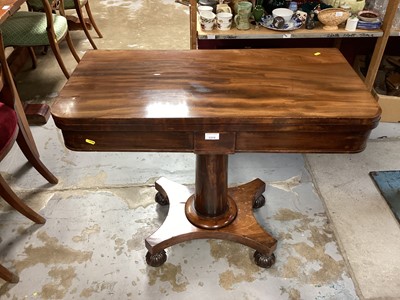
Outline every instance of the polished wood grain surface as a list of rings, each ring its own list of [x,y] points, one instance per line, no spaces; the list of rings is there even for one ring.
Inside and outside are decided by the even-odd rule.
[[[337,49],[249,49],[245,50],[146,51],[113,50],[88,51],[60,94],[58,101],[52,106],[52,113],[57,126],[62,129],[68,147],[77,150],[89,150],[108,151],[113,149],[124,151],[155,151],[201,151],[206,145],[202,139],[197,141],[194,132],[218,131],[223,133],[238,132],[234,140],[220,141],[221,153],[248,151],[322,152],[359,151],[365,147],[364,143],[371,129],[375,127],[379,119],[380,108],[361,80]],[[322,146],[326,143],[321,142],[315,147],[310,146],[318,132],[330,133],[334,146]],[[182,146],[174,149],[155,146],[163,143],[164,135],[172,135],[170,140]],[[154,137],[132,138],[132,132],[154,131]],[[84,141],[88,138],[98,141],[96,148]],[[348,144],[338,145],[339,139],[353,142]],[[263,140],[263,147],[256,147],[257,139]],[[111,131],[112,135],[104,140],[104,132]],[[186,136],[176,135],[176,131],[187,132]],[[281,140],[272,141],[278,133]],[[267,139],[272,143],[268,149]],[[232,149],[232,143],[236,144],[236,149]],[[231,139],[231,135],[227,133],[226,138]]]
[[[87,53],[60,95],[61,102],[54,104],[53,114],[61,123],[63,119],[81,119],[81,125],[105,121],[115,126],[125,123],[134,123],[141,124],[145,118],[147,126],[158,125],[163,119],[163,125],[181,123],[197,124],[220,123],[270,123],[275,122],[292,124],[309,117],[311,123],[314,118],[333,118],[327,121],[339,124],[343,120],[349,118],[356,122],[369,123],[378,117],[378,106],[366,89],[364,85],[337,49],[269,49],[265,50],[208,50],[186,51],[91,51]],[[316,56],[316,51],[322,54]]]

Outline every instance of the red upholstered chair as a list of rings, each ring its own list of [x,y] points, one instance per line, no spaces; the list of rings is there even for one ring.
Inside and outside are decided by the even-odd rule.
[[[2,36],[0,31],[0,62],[1,66],[0,89],[0,163],[11,149],[16,141],[23,153],[29,161],[42,176],[50,182],[54,184],[58,182],[57,178],[52,174],[40,160],[38,151],[29,128],[12,76],[6,60]],[[0,173],[0,197],[10,204],[15,209],[22,214],[36,223],[40,224],[44,224],[46,220],[44,218],[29,207],[14,193],[4,179]],[[13,283],[18,282],[18,276],[12,273],[0,264],[0,278]]]

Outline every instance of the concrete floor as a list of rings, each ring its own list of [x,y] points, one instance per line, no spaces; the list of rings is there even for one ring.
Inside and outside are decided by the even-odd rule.
[[[382,123],[372,134],[365,152],[353,155],[249,154],[232,154],[229,163],[229,181],[232,186],[258,177],[267,183],[267,204],[256,212],[259,222],[280,241],[276,251],[277,263],[270,269],[261,269],[252,263],[252,250],[239,244],[215,240],[196,240],[167,248],[168,260],[161,268],[153,268],[146,265],[144,238],[156,230],[167,214],[167,207],[159,207],[154,201],[154,181],[162,176],[183,184],[194,185],[194,155],[171,153],[85,153],[68,151],[64,146],[61,134],[50,118],[46,125],[31,127],[42,159],[61,181],[55,186],[50,185],[28,165],[17,145],[0,165],[0,171],[13,188],[33,208],[47,218],[47,224],[36,225],[9,208],[4,201],[0,202],[0,262],[20,275],[19,284],[8,284],[0,280],[0,298],[11,299],[186,299],[203,299],[211,296],[215,299],[400,299],[400,229],[391,212],[368,175],[369,171],[400,169],[400,128],[398,124]],[[189,49],[188,11],[186,7],[176,4],[172,0],[124,1],[91,1],[93,12],[105,38],[95,40],[100,49]],[[51,104],[66,81],[50,52],[39,59],[38,69],[27,68],[17,76],[18,89],[25,102],[44,102]],[[82,32],[73,32],[72,36],[81,56],[90,46]],[[65,46],[62,55],[72,72],[76,64]]]

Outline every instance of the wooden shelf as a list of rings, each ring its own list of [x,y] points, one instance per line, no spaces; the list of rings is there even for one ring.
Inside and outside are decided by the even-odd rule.
[[[296,38],[333,38],[339,40],[342,38],[377,38],[374,51],[373,51],[369,68],[365,81],[368,90],[372,91],[376,75],[384,53],[389,36],[400,36],[400,31],[391,31],[391,27],[399,5],[400,0],[388,0],[386,11],[382,26],[380,30],[357,30],[354,32],[345,31],[343,27],[331,32],[323,30],[318,22],[317,27],[311,30],[303,29],[292,31],[283,32],[270,30],[266,28],[255,29],[253,25],[251,30],[243,31],[234,28],[228,31],[221,31],[215,30],[206,32],[202,31],[197,21],[197,0],[189,0],[190,18],[190,24],[191,38],[190,43],[191,49],[196,49],[199,40],[222,40],[255,39],[273,39]]]
[[[383,22],[382,30],[383,32],[383,36],[378,38],[373,52],[365,81],[367,88],[372,92],[375,79],[383,56],[389,36],[391,35],[391,30],[392,24],[396,14],[398,6],[399,6],[400,0],[389,0],[387,5],[386,12]]]
[[[197,23],[197,34],[199,40],[228,39],[270,39],[293,38],[364,38],[379,37],[383,36],[383,30],[357,30],[353,32],[346,31],[343,26],[338,28],[340,29],[333,31],[328,31],[323,29],[321,24],[317,23],[317,25],[314,29],[308,30],[303,27],[297,30],[289,31],[275,31],[260,26],[257,30],[253,24],[250,30],[239,30],[235,27],[228,31],[213,30],[211,31],[203,31]]]
[[[394,36],[395,37],[400,36],[400,30],[393,30],[390,32],[390,36]]]

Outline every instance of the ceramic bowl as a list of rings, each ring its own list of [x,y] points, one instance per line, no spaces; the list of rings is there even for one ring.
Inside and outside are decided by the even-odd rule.
[[[365,10],[358,12],[358,18],[363,21],[368,22],[375,22],[379,20],[379,16],[378,13],[371,11]]]
[[[350,12],[340,8],[329,8],[321,10],[318,14],[318,20],[324,25],[323,28],[325,30],[336,30],[338,29],[338,25],[342,23],[347,20],[350,16]]]
[[[293,11],[289,9],[285,8],[277,8],[272,11],[272,14],[273,18],[280,17],[282,17],[285,21],[287,24],[290,21],[293,15]]]
[[[213,7],[209,6],[198,6],[198,10],[199,14],[204,11],[208,11],[213,12]]]
[[[365,0],[323,0],[322,2],[325,4],[335,8],[340,7],[344,4],[350,6],[351,13],[356,14],[360,11],[364,9],[366,2]]]

